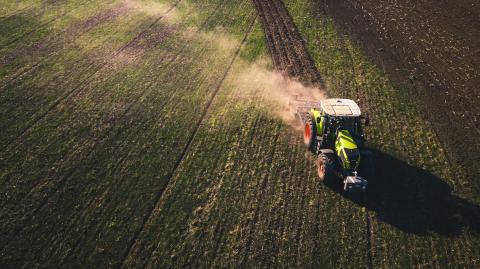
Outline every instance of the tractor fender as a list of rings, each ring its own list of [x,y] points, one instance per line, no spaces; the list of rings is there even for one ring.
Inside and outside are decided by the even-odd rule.
[[[314,109],[312,109],[310,114],[311,114],[312,119],[314,119],[316,126],[317,135],[322,136],[324,132],[325,121],[325,117],[323,116],[322,115],[321,111]]]

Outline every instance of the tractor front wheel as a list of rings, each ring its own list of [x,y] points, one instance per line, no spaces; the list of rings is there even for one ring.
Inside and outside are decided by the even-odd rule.
[[[321,181],[322,181],[326,184],[328,184],[334,176],[335,174],[334,168],[334,164],[332,160],[328,155],[322,153],[318,156],[317,163],[317,169],[318,175]]]

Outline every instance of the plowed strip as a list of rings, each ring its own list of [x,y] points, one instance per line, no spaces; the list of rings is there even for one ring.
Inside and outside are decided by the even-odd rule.
[[[267,43],[275,68],[283,72],[307,85],[315,86],[323,88],[323,82],[310,56],[305,48],[303,41],[300,35],[282,2],[277,0],[272,1],[258,0],[252,0],[259,14],[266,37]]]

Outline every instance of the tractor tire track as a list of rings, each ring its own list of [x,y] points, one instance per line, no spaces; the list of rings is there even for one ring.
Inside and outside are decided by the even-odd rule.
[[[144,229],[146,225],[150,219],[154,210],[161,199],[165,190],[167,190],[170,183],[177,170],[180,166],[192,144],[194,139],[199,131],[200,127],[206,116],[213,102],[231,69],[235,61],[239,55],[241,49],[246,42],[249,35],[252,30],[257,17],[255,15],[250,24],[248,29],[245,34],[243,39],[237,48],[231,60],[217,86],[212,94],[209,99],[199,119],[195,125],[191,134],[188,139],[186,144],[181,153],[179,157],[175,163],[172,170],[167,177],[165,185],[156,195],[154,204],[147,210],[147,213],[143,219],[140,227],[134,234],[131,240],[127,249],[116,268],[120,268],[124,266],[125,262],[134,246],[139,236]]]
[[[6,151],[17,141],[21,138],[34,126],[41,120],[50,113],[53,109],[59,105],[64,101],[74,96],[85,86],[101,71],[111,63],[106,60],[102,63],[97,65],[92,68],[86,68],[89,69],[93,69],[95,70],[84,79],[78,83],[73,88],[69,90],[62,96],[49,105],[46,110],[41,113],[36,117],[29,121],[29,122],[23,130],[21,130],[17,136],[10,140],[2,150]],[[112,53],[109,57],[105,57],[105,59],[113,59],[117,57],[124,51],[128,49],[134,45],[138,41],[163,18],[169,14],[182,0],[177,0],[170,8],[157,18],[146,28],[135,36],[135,37]]]

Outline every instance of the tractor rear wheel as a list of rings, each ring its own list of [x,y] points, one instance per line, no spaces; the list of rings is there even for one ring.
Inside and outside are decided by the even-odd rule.
[[[317,151],[316,150],[317,144],[317,134],[316,125],[314,120],[312,117],[308,117],[307,121],[305,122],[304,131],[304,143],[307,148],[313,152]]]
[[[328,184],[334,176],[335,174],[335,169],[333,160],[326,154],[322,153],[318,155],[317,164],[317,172],[320,179],[322,181],[326,184]]]

